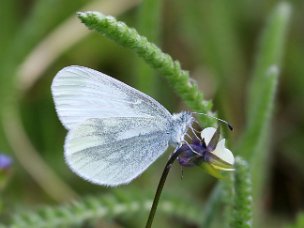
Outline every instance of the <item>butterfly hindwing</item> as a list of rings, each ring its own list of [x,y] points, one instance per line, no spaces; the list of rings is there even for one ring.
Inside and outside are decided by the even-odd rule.
[[[65,158],[72,170],[80,176],[89,181],[98,184],[112,186],[128,183],[139,175],[167,149],[168,145],[168,135],[164,129],[166,129],[165,123],[156,118],[133,117],[126,117],[122,118],[114,118],[92,119],[87,120],[69,132],[65,144]]]

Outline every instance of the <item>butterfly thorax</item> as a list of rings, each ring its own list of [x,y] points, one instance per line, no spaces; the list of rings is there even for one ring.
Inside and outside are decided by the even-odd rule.
[[[172,118],[171,127],[170,125],[171,129],[169,131],[171,135],[169,142],[170,145],[173,146],[180,146],[184,140],[184,137],[187,132],[189,127],[191,127],[192,123],[193,123],[194,119],[191,112],[188,112],[184,111],[186,112],[176,113],[178,114],[173,114]]]

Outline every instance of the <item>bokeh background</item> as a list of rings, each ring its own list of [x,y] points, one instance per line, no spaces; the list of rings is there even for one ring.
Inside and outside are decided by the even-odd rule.
[[[230,146],[238,144],[245,125],[247,95],[260,39],[268,17],[279,1],[245,1],[237,0],[225,1],[165,0],[143,5],[143,1],[135,0],[104,0],[96,1],[76,0],[72,1],[62,0],[0,0],[0,111],[1,115],[0,136],[0,152],[9,156],[13,159],[10,169],[3,174],[10,179],[1,191],[1,212],[0,219],[7,222],[12,214],[21,209],[34,209],[42,205],[57,205],[87,195],[110,193],[113,189],[91,184],[81,179],[70,171],[63,159],[63,145],[66,131],[57,118],[50,90],[52,80],[57,72],[62,68],[69,65],[80,65],[90,67],[112,76],[152,96],[172,112],[178,112],[187,108],[171,88],[163,76],[151,69],[131,51],[87,29],[76,17],[76,11],[94,10],[113,15],[139,31],[181,63],[182,68],[188,70],[207,99],[213,100],[214,105],[213,109],[222,118],[230,121],[235,129],[232,133],[227,134]],[[269,140],[269,157],[261,201],[263,213],[262,223],[263,227],[282,226],[294,222],[298,213],[304,209],[304,139],[304,88],[304,32],[303,27],[304,13],[304,2],[300,0],[289,1],[292,9],[282,60],[282,67],[274,107]],[[203,204],[208,198],[211,191],[217,180],[198,168],[186,169],[182,181],[180,167],[176,164],[169,176],[164,191],[191,198]],[[133,189],[154,193],[169,151],[141,176],[128,185],[119,187],[114,190],[129,191]],[[143,212],[128,219],[107,220],[107,224],[99,223],[101,227],[139,226],[144,223],[148,212]],[[196,226],[158,213],[156,226],[169,227],[177,224],[181,227],[194,227]],[[251,167],[253,172],[261,167]],[[148,16],[149,9],[153,12]]]

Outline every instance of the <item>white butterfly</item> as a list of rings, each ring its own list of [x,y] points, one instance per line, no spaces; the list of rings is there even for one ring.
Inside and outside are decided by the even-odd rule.
[[[65,153],[65,160],[72,170],[80,176],[89,181],[100,185],[115,186],[128,183],[139,175],[151,165],[169,146],[179,147],[184,141],[184,137],[194,120],[190,112],[183,112],[173,115],[154,99],[131,87],[117,80],[99,72],[85,67],[77,66],[70,66],[61,70],[55,77],[52,84],[52,92],[58,116],[62,123],[69,132],[66,138],[64,147]]]

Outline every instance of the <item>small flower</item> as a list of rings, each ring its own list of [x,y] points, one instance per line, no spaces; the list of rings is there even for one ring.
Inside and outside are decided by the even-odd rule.
[[[3,154],[0,154],[0,170],[3,171],[1,170],[6,170],[10,168],[12,163],[12,159],[7,155]]]
[[[10,179],[11,174],[11,170],[12,160],[10,156],[4,154],[0,154],[0,192],[4,189],[7,184],[9,179]]]
[[[231,151],[225,147],[225,139],[220,139],[220,133],[219,128],[208,127],[204,129],[201,133],[201,140],[195,140],[190,144],[183,144],[178,150],[183,152],[181,152],[178,158],[180,165],[187,167],[195,166],[200,166],[206,168],[209,173],[214,176],[219,178],[222,177],[220,171],[233,171],[234,161],[234,157]]]

